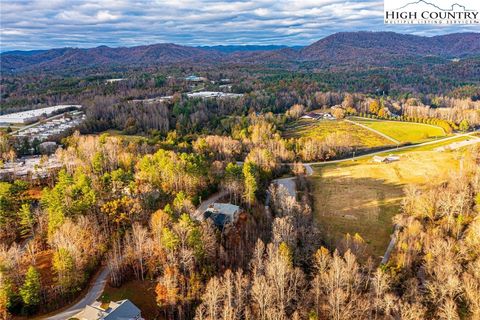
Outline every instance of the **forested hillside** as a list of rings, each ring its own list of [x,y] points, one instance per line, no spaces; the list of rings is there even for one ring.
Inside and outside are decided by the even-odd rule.
[[[148,67],[178,63],[213,65],[217,64],[252,63],[258,65],[267,65],[273,63],[280,63],[290,67],[307,62],[321,67],[335,66],[398,66],[407,62],[419,65],[427,64],[429,60],[437,64],[445,64],[450,59],[457,58],[480,57],[480,33],[465,33],[431,37],[398,34],[391,32],[354,32],[352,33],[338,33],[327,37],[299,50],[288,49],[274,46],[258,47],[190,47],[171,44],[157,44],[126,48],[112,48],[105,46],[88,49],[66,48],[26,53],[20,52],[6,52],[1,54],[1,65],[3,70],[14,72],[41,70],[57,73],[84,69],[101,68],[105,70],[121,67]]]

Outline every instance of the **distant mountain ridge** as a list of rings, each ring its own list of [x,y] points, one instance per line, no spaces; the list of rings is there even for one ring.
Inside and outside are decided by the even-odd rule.
[[[7,52],[0,54],[0,67],[4,70],[12,72],[23,72],[39,70],[58,71],[75,69],[79,70],[98,67],[129,66],[158,66],[171,64],[196,63],[208,64],[225,63],[296,63],[309,62],[322,66],[349,66],[358,65],[387,66],[397,62],[415,58],[434,57],[446,59],[480,56],[480,33],[460,33],[429,37],[387,32],[341,32],[326,37],[306,47],[266,46],[231,46],[191,47],[168,43],[129,47],[120,47],[114,48],[103,46],[88,49],[68,48],[45,50]]]
[[[423,57],[434,56],[443,58],[464,57],[480,55],[480,33],[460,33],[429,37],[411,35],[399,34],[391,32],[359,32],[351,33],[346,32],[334,34],[318,41],[300,50],[300,56],[306,60],[319,60],[335,64],[356,64],[360,63],[364,64],[379,65],[391,63],[393,61],[402,60],[412,57]]]
[[[294,50],[303,48],[303,46],[294,46],[290,47],[285,45],[218,45],[214,46],[198,46],[197,48],[205,49],[214,50],[226,53],[238,52],[247,51],[269,51],[289,48]]]

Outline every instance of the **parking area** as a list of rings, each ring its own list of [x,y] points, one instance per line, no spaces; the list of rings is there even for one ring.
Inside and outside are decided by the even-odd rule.
[[[66,131],[70,129],[74,128],[84,121],[85,117],[84,113],[80,111],[71,111],[58,116],[53,117],[16,131],[12,133],[12,137],[13,136],[21,138],[26,138],[31,141],[35,139],[41,142],[46,140],[54,136],[61,134]]]

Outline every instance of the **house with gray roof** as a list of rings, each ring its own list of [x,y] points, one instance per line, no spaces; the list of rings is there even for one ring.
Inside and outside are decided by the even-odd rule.
[[[140,309],[133,304],[130,300],[126,299],[115,302],[110,302],[105,308],[100,302],[96,302],[91,305],[87,305],[84,310],[83,310],[71,319],[86,320],[143,320]]]
[[[241,211],[240,207],[229,203],[214,203],[209,207],[207,208],[203,214],[203,219],[211,219],[216,227],[222,230],[225,229],[226,226],[236,222]]]

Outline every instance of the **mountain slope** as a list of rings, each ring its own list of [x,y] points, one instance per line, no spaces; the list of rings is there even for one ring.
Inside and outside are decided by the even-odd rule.
[[[87,49],[69,48],[47,50],[39,53],[27,55],[21,52],[5,53],[0,55],[2,69],[6,70],[10,70],[14,69],[19,71],[35,69],[53,70],[58,69],[89,67],[116,65],[153,65],[169,63],[178,63],[183,61],[194,62],[205,62],[220,58],[222,54],[216,51],[183,46],[168,43],[166,44],[158,44],[145,46],[112,48],[105,46]]]
[[[356,32],[352,33],[339,33],[329,36],[306,47],[299,51],[300,57],[305,60],[316,60],[332,64],[355,64],[359,63],[376,65],[389,64],[393,62],[407,59],[413,57],[429,57],[431,56],[443,58],[463,57],[475,55],[480,55],[480,33],[468,33],[454,34],[431,37],[424,37],[412,35],[407,35],[390,32]]]
[[[390,66],[414,61],[422,63],[427,59],[439,61],[449,61],[445,59],[480,56],[480,33],[461,33],[430,37],[399,34],[391,32],[343,32],[329,36],[301,49],[278,46],[228,46],[206,47],[190,47],[167,43],[141,46],[112,48],[105,46],[87,49],[69,48],[24,52],[20,51],[7,52],[0,55],[1,69],[16,72],[39,70],[60,71],[75,69],[85,69],[99,67],[107,68],[115,66],[161,66],[167,64],[175,64],[202,63],[206,64],[225,63],[250,63],[260,64],[278,62],[300,63],[306,61],[323,66]]]

